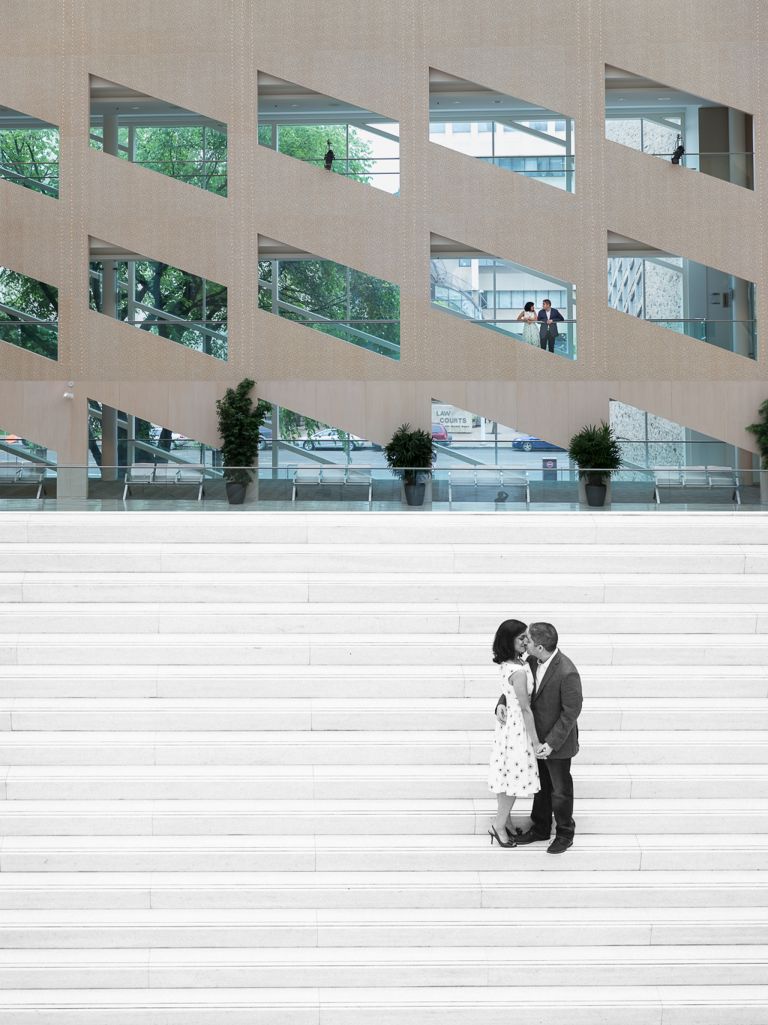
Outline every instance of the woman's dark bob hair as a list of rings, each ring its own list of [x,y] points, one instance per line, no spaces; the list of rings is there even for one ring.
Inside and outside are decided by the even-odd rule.
[[[527,625],[519,620],[511,619],[502,622],[498,628],[492,645],[493,657],[493,662],[497,664],[512,661],[520,657],[515,648],[515,642],[527,629]]]
[[[534,302],[530,301],[525,303],[524,310],[525,312],[529,312],[535,310],[535,306]]]

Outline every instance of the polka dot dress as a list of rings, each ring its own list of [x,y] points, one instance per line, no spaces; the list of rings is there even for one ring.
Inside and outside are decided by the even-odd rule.
[[[522,712],[510,679],[514,672],[525,668],[529,697],[533,690],[533,677],[529,667],[507,661],[499,667],[502,680],[502,690],[507,700],[507,722],[503,725],[497,721],[493,740],[488,781],[490,790],[494,793],[504,793],[509,796],[524,797],[533,796],[540,788],[537,764],[533,744],[528,735],[523,719]]]

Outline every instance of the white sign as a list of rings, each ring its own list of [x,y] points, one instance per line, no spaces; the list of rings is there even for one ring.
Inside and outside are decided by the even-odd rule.
[[[451,433],[470,433],[472,430],[472,414],[451,405],[441,404],[433,404],[432,411],[432,420],[441,424]]]

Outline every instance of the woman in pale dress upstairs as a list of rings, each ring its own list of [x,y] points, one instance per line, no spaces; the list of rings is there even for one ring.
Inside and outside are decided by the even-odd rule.
[[[497,795],[497,813],[489,831],[492,845],[496,839],[500,846],[516,846],[515,838],[507,827],[508,817],[517,797],[531,797],[541,789],[535,752],[539,745],[530,704],[534,683],[533,674],[524,657],[526,650],[526,624],[516,620],[507,620],[498,627],[493,644],[493,661],[499,666],[503,693],[506,699],[506,713],[504,722],[497,719],[493,741],[488,780],[490,790]]]
[[[539,327],[537,323],[537,316],[534,303],[530,301],[525,304],[524,310],[520,313],[516,319],[524,322],[522,334],[522,338],[525,343],[539,347],[540,343],[539,331]]]

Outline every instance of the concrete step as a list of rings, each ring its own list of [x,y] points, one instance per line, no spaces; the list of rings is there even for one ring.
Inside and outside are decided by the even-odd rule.
[[[105,731],[123,732],[157,730],[169,732],[247,730],[333,731],[338,730],[417,731],[426,726],[433,730],[493,730],[495,697],[490,699],[480,698],[407,699],[401,698],[221,699],[217,698],[171,699],[0,699],[0,730],[25,732],[54,731],[74,732]],[[597,698],[588,701],[578,723],[584,730],[619,731],[657,730],[675,724],[683,731],[730,730],[768,730],[768,700],[702,699],[695,703],[689,699]]]
[[[479,634],[389,633],[362,634],[353,630],[345,635],[252,633],[211,635],[140,633],[40,633],[6,634],[0,638],[0,664],[45,666],[102,664],[112,660],[122,665],[213,665],[220,666],[286,665],[366,666],[372,664],[396,666],[435,665],[488,666],[492,629]],[[649,674],[679,664],[689,667],[764,666],[768,661],[768,633],[738,635],[737,644],[731,635],[584,633],[561,636],[562,648],[577,664],[635,666],[645,663]]]
[[[525,909],[602,908],[731,908],[768,908],[768,874],[764,871],[572,871],[559,878],[550,872],[511,870],[510,860],[516,852],[502,851],[508,857],[499,862],[495,871],[432,872],[406,871],[266,872],[150,873],[0,873],[0,911],[109,910],[151,909],[156,911],[194,909],[224,910],[341,909],[437,909],[490,908]]]
[[[119,572],[0,572],[0,600],[11,603],[144,603],[151,597],[152,602],[189,603],[253,602],[255,596],[268,596],[271,603],[368,603],[374,593],[378,602],[446,604],[501,603],[509,606],[545,603],[572,604],[668,603],[738,605],[763,602],[768,591],[768,574],[686,574],[682,581],[678,573],[579,573],[523,574],[381,572],[377,573],[311,573],[179,572],[132,572],[126,564]]]
[[[630,537],[638,544],[743,546],[745,537],[756,547],[768,543],[768,526],[761,511],[743,510],[737,513],[725,507],[720,510],[684,513],[659,509],[652,512],[596,511],[521,512],[447,511],[423,515],[400,511],[367,513],[336,511],[240,511],[235,518],[230,510],[206,511],[203,531],[199,511],[174,511],[171,525],[167,513],[135,510],[128,515],[123,511],[76,512],[58,511],[55,516],[42,516],[36,511],[4,512],[5,536],[16,544],[82,543],[85,526],[91,544],[113,543],[117,537],[126,545],[183,544],[198,542],[202,533],[211,546],[271,544],[375,545],[403,537],[406,523],[408,542],[420,546],[436,542],[466,546],[469,538],[475,544],[508,543],[511,526],[536,522],[535,543],[594,545],[620,543]]]
[[[615,908],[549,908],[544,928],[540,908],[520,908],[512,916],[507,908],[396,909],[232,910],[155,910],[79,910],[5,912],[0,923],[0,949],[34,948],[239,947],[292,947],[511,946],[550,947],[555,936],[558,946],[692,945],[762,945],[768,943],[768,908]]]
[[[0,665],[0,696],[4,698],[198,698],[446,698],[473,697],[496,698],[499,690],[498,670],[488,661],[475,665],[400,665],[395,675],[389,666],[305,665],[299,670],[291,665],[117,665],[111,664],[59,665],[53,670],[42,665]],[[660,666],[651,671],[646,665],[597,665],[581,661],[579,667],[584,693],[590,702],[596,698],[669,698],[670,691],[669,676],[674,673],[674,692],[677,699],[710,699],[723,697],[723,678],[726,674],[728,698],[754,700],[768,697],[768,670],[763,666],[712,665],[704,674],[700,666]]]
[[[698,833],[595,834],[579,833],[577,843],[562,858],[547,857],[539,844],[508,850],[492,847],[476,834],[441,835],[439,843],[430,835],[350,834],[346,836],[313,835],[303,838],[299,845],[291,835],[158,835],[6,836],[0,843],[0,869],[4,872],[99,872],[314,871],[497,871],[500,865],[519,871],[554,873],[619,871],[626,872],[700,870],[745,871],[763,870],[768,862],[768,834],[749,833],[739,834]],[[528,822],[524,812],[515,818],[522,827]]]
[[[486,604],[386,603],[378,601],[353,604],[317,603],[175,603],[156,601],[139,603],[127,602],[6,603],[0,623],[0,644],[17,634],[21,639],[44,631],[52,643],[58,635],[107,634],[131,638],[149,634],[168,638],[205,635],[210,641],[276,635],[337,637],[351,634],[378,635],[384,642],[389,635],[414,635],[412,643],[424,637],[429,641],[437,635],[468,637],[481,634],[486,648],[500,622],[510,615],[509,603]],[[684,603],[652,604],[630,603],[551,604],[536,606],[527,600],[524,615],[531,622],[546,620],[556,623],[563,638],[588,634],[605,640],[610,635],[686,635],[689,643],[702,635],[709,639],[730,639],[732,634],[758,636],[768,646],[768,604],[731,605]]]
[[[112,1025],[218,1025],[225,1020],[232,1025],[286,1025],[411,1025],[415,1022],[433,1025],[507,1025],[510,1006],[530,1025],[545,1025],[556,1016],[575,1025],[599,1025],[607,1021],[621,1025],[662,1025],[662,1021],[683,1025],[764,1025],[768,986],[745,986],[699,986],[624,987],[563,987],[548,994],[543,1005],[540,988],[531,986],[289,989],[197,989],[191,994],[179,989],[131,990],[64,990],[36,991],[10,990],[0,998],[0,1008],[8,1025],[102,1025],[106,1020]]]
[[[361,541],[317,542],[302,544],[264,542],[259,524],[253,526],[251,536],[240,543],[225,542],[192,543],[170,538],[163,542],[118,540],[66,543],[29,544],[0,542],[0,573],[188,573],[193,565],[198,573],[287,574],[345,574],[368,573],[509,575],[544,576],[568,574],[710,574],[747,575],[768,573],[768,555],[761,543],[740,544],[746,525],[742,524],[733,544],[708,544],[688,525],[689,539],[673,542],[640,543],[634,536],[596,543],[566,543],[562,538],[545,541],[538,535],[523,546],[509,543],[510,520],[506,519],[503,532],[498,529],[485,543],[477,543],[469,525],[470,544],[465,537],[453,543],[426,541],[422,543],[392,544],[393,534]],[[82,534],[99,529],[93,518],[82,525]],[[212,534],[210,520],[206,519],[209,538]],[[528,531],[533,521],[521,521]],[[133,518],[123,526],[133,528]],[[408,538],[414,525],[408,522]],[[174,520],[174,535],[179,524]]]
[[[297,838],[309,833],[332,835],[372,833],[441,835],[459,833],[481,834],[484,842],[495,800],[283,800],[268,801],[139,801],[8,801],[0,805],[0,832],[6,835],[65,835],[160,834],[175,835],[256,834],[275,835],[286,829]],[[768,832],[768,801],[760,799],[634,799],[578,800],[577,827],[580,833],[606,834],[647,833],[689,833]]]
[[[416,794],[425,799],[488,799],[487,768],[481,765],[325,766],[184,766],[160,765],[92,766],[13,766],[0,769],[0,794],[7,800],[230,800],[290,799],[299,793],[316,799],[407,799]],[[573,766],[576,793],[581,798],[687,798],[703,789],[709,798],[768,798],[768,764],[752,766],[747,774],[741,765],[698,764],[669,766],[647,765],[588,765],[576,760]]]
[[[538,950],[525,947],[445,947],[327,948],[321,951],[310,948],[280,948],[72,949],[0,950],[0,989],[170,989],[369,986],[378,987],[429,986],[543,986],[557,988],[582,984],[587,976],[593,986],[678,986],[683,978],[688,986],[762,985],[768,966],[768,947],[759,945],[721,946],[653,946],[549,947],[544,961]]]
[[[319,730],[302,732],[300,745],[292,731],[122,732],[98,731],[0,732],[0,765],[270,765],[488,765],[492,731],[411,730],[407,731]],[[711,764],[765,765],[768,732],[750,730],[746,744],[744,731],[627,730],[595,731],[580,731],[579,765],[684,765],[696,763],[705,753]]]
[[[412,1025],[416,1022],[432,1025],[507,1025],[510,1006],[531,1025],[545,1025],[556,1016],[576,1025],[600,1025],[607,1021],[621,1025],[662,1025],[662,1021],[683,1025],[764,1025],[768,986],[745,986],[698,986],[624,987],[563,987],[548,994],[543,1005],[540,988],[531,986],[289,989],[198,989],[191,993],[177,989],[132,990],[128,989],[100,990],[85,989],[38,991],[9,990],[0,1000],[3,1022],[12,1025],[102,1025],[106,1020],[112,1025],[218,1025],[225,1020],[232,1025],[287,1025]]]

